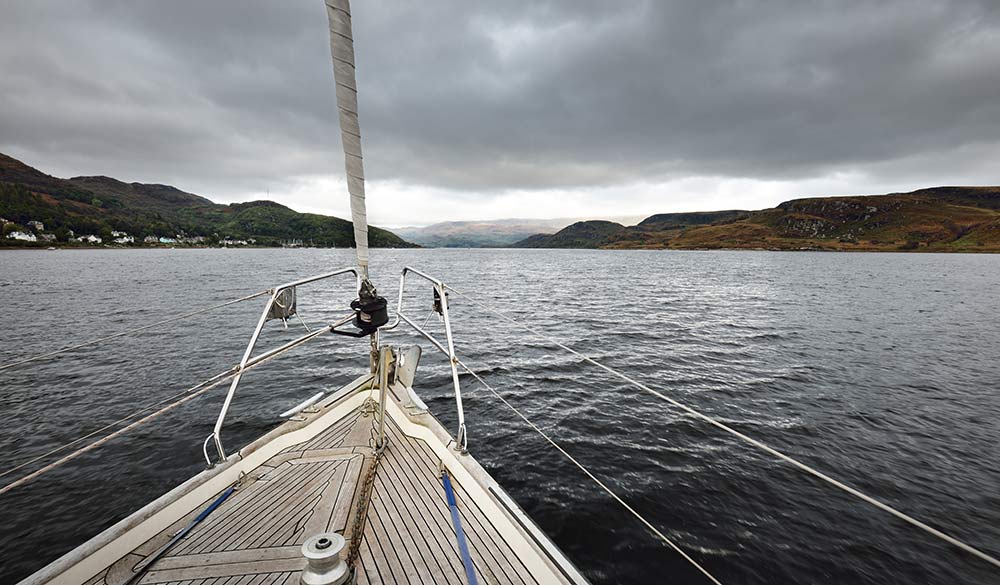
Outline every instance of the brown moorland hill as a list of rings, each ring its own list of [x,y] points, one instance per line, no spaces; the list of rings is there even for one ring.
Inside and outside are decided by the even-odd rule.
[[[655,215],[635,226],[593,232],[575,224],[550,236],[533,236],[519,243],[519,247],[565,247],[627,249],[752,249],[969,252],[1000,252],[1000,187],[939,187],[900,194],[811,198],[787,201],[774,208],[756,211],[734,211]]]

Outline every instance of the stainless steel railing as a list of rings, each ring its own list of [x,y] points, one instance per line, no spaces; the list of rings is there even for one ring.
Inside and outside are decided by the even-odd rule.
[[[458,370],[459,361],[456,355],[450,318],[446,285],[441,281],[411,267],[405,267],[401,270],[395,320],[390,324],[383,327],[378,331],[390,330],[405,322],[447,357],[451,370],[458,421],[458,425],[454,438],[455,448],[464,453],[467,449],[467,435]],[[208,443],[214,441],[219,461],[224,461],[227,457],[221,435],[224,422],[245,370],[250,366],[283,352],[319,335],[333,330],[351,321],[355,314],[348,315],[329,325],[256,356],[252,355],[265,324],[269,319],[272,307],[279,303],[283,292],[303,285],[349,273],[354,275],[358,290],[361,285],[361,276],[356,268],[351,267],[283,284],[270,290],[270,295],[233,378],[212,432],[203,442],[203,452],[208,463],[212,464],[208,451]],[[407,278],[410,273],[430,283],[440,302],[440,313],[444,321],[445,339],[443,343],[417,323],[402,310]],[[378,332],[376,332],[372,346],[377,345]]]
[[[399,325],[401,321],[410,325],[413,329],[430,342],[437,349],[448,357],[452,375],[458,421],[458,426],[454,439],[457,450],[463,452],[467,451],[467,436],[458,370],[458,359],[455,352],[446,291],[447,287],[443,282],[437,279],[411,267],[404,267],[401,272],[396,309],[396,318],[393,323],[381,329],[392,329]],[[409,272],[431,283],[440,300],[441,315],[443,319],[445,332],[445,343],[441,342],[410,317],[403,312],[403,302],[406,284],[406,277]]]
[[[243,374],[249,362],[256,362],[291,348],[326,331],[331,330],[348,322],[353,318],[353,314],[349,315],[330,325],[320,330],[311,332],[280,347],[252,358],[252,354],[272,307],[277,301],[282,292],[300,286],[344,274],[354,274],[356,282],[356,290],[360,288],[361,280],[357,268],[349,267],[287,283],[271,289],[269,299],[263,311],[238,367],[237,372],[232,381],[212,433],[206,438],[203,444],[203,452],[210,465],[207,446],[210,440],[214,440],[220,463],[226,459],[226,455],[221,436],[223,424]]]

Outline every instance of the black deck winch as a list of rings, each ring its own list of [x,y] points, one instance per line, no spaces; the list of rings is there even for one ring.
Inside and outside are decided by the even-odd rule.
[[[386,324],[389,320],[387,300],[383,297],[379,296],[374,286],[368,280],[364,280],[359,291],[359,297],[350,303],[350,307],[355,312],[353,323],[358,331],[351,331],[333,330],[334,333],[355,337],[364,337],[372,334],[380,327]]]
[[[359,329],[363,330],[366,334],[370,334],[388,322],[388,312],[386,299],[379,296],[367,299],[361,298],[352,301],[350,306],[355,312],[354,325]]]

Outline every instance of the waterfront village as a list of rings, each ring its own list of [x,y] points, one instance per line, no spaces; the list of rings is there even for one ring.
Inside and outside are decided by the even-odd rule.
[[[59,233],[46,230],[43,221],[28,221],[24,227],[0,216],[0,227],[6,244],[66,243],[87,246],[177,246],[221,246],[228,247],[257,245],[254,238],[242,239],[199,236],[189,236],[184,234],[164,235],[149,235],[138,237],[122,231],[111,231],[107,234],[98,235],[92,234],[84,234],[78,235],[69,229],[61,229]]]

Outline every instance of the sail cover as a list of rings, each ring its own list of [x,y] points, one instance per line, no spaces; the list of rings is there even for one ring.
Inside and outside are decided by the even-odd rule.
[[[348,0],[326,0],[330,29],[331,49],[336,87],[336,95],[345,161],[347,181],[358,263],[363,278],[368,279],[368,232],[365,201],[364,174],[359,121],[356,78],[350,8]]]

